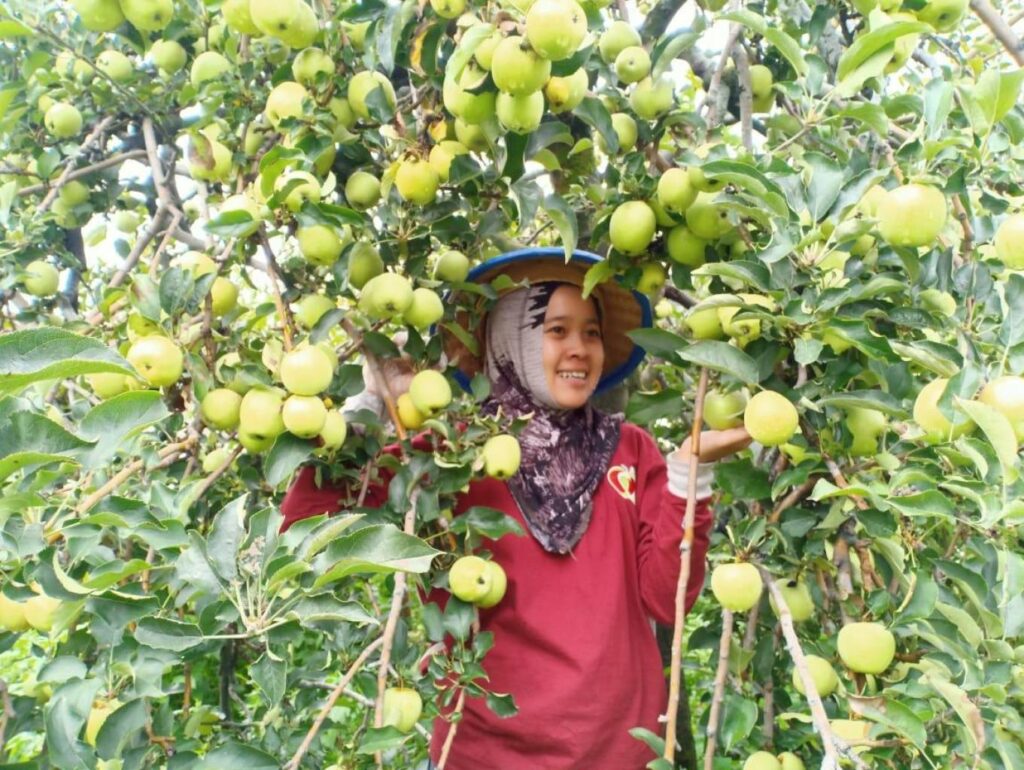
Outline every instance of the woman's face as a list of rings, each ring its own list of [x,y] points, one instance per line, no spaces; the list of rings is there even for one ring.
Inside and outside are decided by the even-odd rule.
[[[558,407],[572,409],[582,407],[594,392],[601,377],[604,361],[602,332],[595,303],[591,299],[584,300],[580,288],[573,286],[560,286],[552,295],[547,308],[543,328],[543,341],[542,360],[549,391]]]

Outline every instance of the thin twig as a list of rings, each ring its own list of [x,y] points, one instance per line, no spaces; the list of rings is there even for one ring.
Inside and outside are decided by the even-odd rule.
[[[728,670],[730,646],[734,621],[733,611],[723,608],[722,619],[722,629],[719,648],[718,664],[713,689],[713,694],[706,733],[706,744],[704,758],[704,770],[713,770],[719,720],[724,694],[725,683]]]
[[[277,311],[282,323],[284,348],[287,352],[292,350],[294,337],[298,334],[294,319],[288,306],[283,300],[280,284],[284,283],[277,261],[265,230],[262,226],[259,232],[261,245],[264,251],[267,261],[267,271],[271,279],[271,286]]]
[[[128,479],[144,467],[145,461],[141,459],[137,459],[124,467],[106,483],[86,498],[76,509],[76,514],[81,516],[116,489]],[[153,470],[165,467],[176,461],[176,454],[189,448],[195,439],[191,438],[165,447],[157,453],[162,460],[150,469]]]
[[[63,184],[88,176],[98,171],[132,160],[140,160],[146,157],[146,150],[139,149],[123,153],[116,154],[98,162],[82,167],[76,168],[68,173],[64,179]],[[51,188],[50,183],[41,183],[28,186],[18,190],[17,195],[26,196],[41,193]]]
[[[675,762],[676,722],[679,705],[681,681],[681,653],[683,630],[685,622],[685,601],[691,570],[692,549],[694,538],[698,470],[703,409],[708,383],[708,372],[706,368],[701,368],[694,408],[689,463],[690,472],[684,522],[684,532],[680,549],[680,571],[676,586],[675,603],[675,614],[672,640],[669,696],[666,714],[666,730],[664,756],[670,763]]]
[[[284,770],[298,770],[301,761],[334,705],[357,672],[370,655],[384,642],[382,637],[377,639],[365,648],[356,659],[328,697],[302,742]]]
[[[442,749],[437,766],[438,770],[444,770],[453,744],[458,725],[457,717],[460,715],[464,707],[466,690],[463,687],[460,691],[454,710],[451,715],[457,721],[451,721]]]
[[[86,152],[104,133],[114,120],[113,116],[108,116],[94,127],[78,148],[74,155],[70,156],[64,170],[50,189],[35,211],[36,215],[40,215],[49,209],[56,198],[61,188],[67,181],[73,170],[75,160]]]
[[[977,16],[990,30],[994,36],[1004,47],[1019,66],[1024,66],[1024,46],[1019,38],[1006,21],[987,0],[971,0],[970,7]]]
[[[817,482],[818,478],[812,476],[801,485],[792,489],[790,493],[779,502],[773,510],[768,519],[769,523],[774,524],[778,522],[783,512],[784,512],[799,502],[809,494]]]

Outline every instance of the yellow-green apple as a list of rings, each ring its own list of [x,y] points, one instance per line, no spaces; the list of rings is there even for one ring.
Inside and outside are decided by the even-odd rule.
[[[828,722],[833,734],[849,743],[854,745],[867,739],[871,728],[872,723],[865,720],[833,719]],[[854,748],[854,752],[860,753],[863,749]]]
[[[205,455],[202,462],[202,466],[204,473],[211,474],[228,462],[232,455],[231,450],[225,447],[221,447],[209,452]]]
[[[297,5],[297,14],[294,22],[290,28],[277,34],[277,37],[289,47],[296,50],[303,49],[310,46],[315,42],[320,30],[318,17],[311,7],[300,0]]]
[[[771,70],[766,66],[762,64],[754,64],[749,69],[751,88],[751,92],[754,98],[763,98],[771,95],[773,83],[773,75]]]
[[[912,183],[897,187],[887,193],[877,212],[878,230],[883,239],[892,246],[909,247],[929,246],[936,241],[947,219],[947,206],[944,194],[934,186]]]
[[[502,434],[489,438],[485,443],[481,452],[484,472],[488,477],[502,480],[510,478],[518,471],[521,459],[521,447],[516,437],[509,434]]]
[[[261,32],[252,19],[250,8],[250,0],[224,0],[221,7],[221,11],[227,26],[242,35],[253,36],[259,36]]]
[[[626,255],[637,255],[645,251],[653,239],[656,228],[656,218],[654,212],[645,201],[629,201],[619,205],[612,214],[609,229],[609,238],[613,247]]]
[[[181,69],[187,61],[187,52],[181,44],[173,40],[157,40],[150,48],[148,57],[159,70],[166,75],[172,75]]]
[[[549,79],[551,72],[551,61],[538,54],[523,37],[514,35],[505,38],[499,43],[494,52],[491,65],[491,75],[495,84],[499,90],[515,95],[523,95],[540,91]]]
[[[815,689],[819,697],[824,698],[830,695],[838,687],[839,681],[834,669],[829,661],[815,655],[806,655],[805,659],[814,683]],[[792,677],[792,683],[794,687],[800,694],[805,695],[806,691],[803,680],[794,666]]]
[[[250,0],[249,5],[250,17],[253,23],[263,34],[274,36],[279,38],[293,30],[298,23],[300,0]]]
[[[932,441],[941,441],[952,440],[972,430],[974,426],[973,421],[965,415],[957,415],[952,423],[938,407],[938,402],[944,392],[949,379],[943,378],[937,378],[919,391],[913,407],[913,418],[924,431],[928,439]]]
[[[115,230],[122,233],[128,234],[136,232],[141,222],[141,218],[139,214],[133,211],[119,210],[112,215],[111,220],[112,225]]]
[[[795,578],[776,583],[780,592],[794,622],[802,622],[811,618],[815,609],[812,597],[806,583]],[[770,605],[778,616],[779,612],[774,595],[769,595]]]
[[[552,76],[548,81],[543,90],[544,95],[549,111],[554,114],[558,114],[571,111],[581,104],[587,92],[589,81],[586,70],[581,67],[568,76]]]
[[[930,25],[938,32],[951,32],[960,23],[970,7],[969,0],[927,0],[924,6],[916,12],[917,19]]]
[[[278,191],[287,187],[291,188],[286,197],[284,202],[287,209],[292,212],[298,212],[307,201],[315,204],[321,202],[322,190],[319,180],[309,172],[301,171],[294,171],[279,176],[274,186]]]
[[[348,255],[348,280],[351,286],[357,289],[363,289],[370,280],[382,274],[384,270],[384,264],[376,248],[364,241],[360,241],[353,246]]]
[[[317,395],[328,388],[334,375],[334,367],[330,356],[323,350],[315,345],[302,348],[298,348],[285,354],[281,361],[279,375],[286,389],[293,394],[307,396]]]
[[[457,117],[454,123],[454,128],[458,141],[471,151],[480,152],[487,150],[489,145],[486,134],[481,127],[469,124]]]
[[[432,147],[428,155],[428,161],[438,174],[439,179],[442,183],[449,181],[450,166],[455,157],[468,154],[469,150],[460,142],[447,139]]]
[[[449,590],[458,598],[463,601],[474,604],[485,598],[490,590],[494,573],[487,566],[488,562],[480,557],[471,555],[461,557],[454,562],[449,571]]]
[[[302,298],[296,303],[295,318],[299,325],[307,329],[313,328],[322,316],[327,312],[336,308],[336,303],[331,299],[323,295],[311,294]]]
[[[464,11],[466,7],[466,0],[430,0],[430,5],[437,14],[443,18],[450,19],[458,18]]]
[[[495,30],[491,35],[483,40],[477,47],[474,52],[474,58],[478,66],[486,70],[490,70],[494,52],[503,37],[499,30]]]
[[[23,272],[22,283],[26,291],[33,296],[46,297],[53,295],[57,292],[59,280],[59,272],[53,265],[43,260],[35,260],[27,265]]]
[[[857,457],[873,455],[878,452],[878,437],[887,431],[888,421],[884,414],[877,410],[860,407],[849,407],[847,411],[845,423],[852,436],[852,441],[849,449],[851,456]]]
[[[1024,270],[1024,214],[1014,214],[1003,220],[996,232],[994,240],[995,253],[998,258],[1006,267],[1015,270]]]
[[[285,401],[282,408],[282,418],[286,429],[294,435],[303,438],[312,438],[320,434],[326,422],[328,411],[322,400],[318,397],[314,396],[290,395]]]
[[[95,747],[99,731],[113,712],[120,708],[121,704],[117,698],[111,699],[101,698],[94,701],[86,722],[84,737],[85,742],[89,745]]]
[[[955,313],[957,309],[957,303],[955,297],[949,293],[933,288],[922,290],[919,296],[923,307],[947,317],[952,317]]]
[[[364,285],[360,299],[360,308],[373,318],[381,320],[402,315],[409,309],[413,300],[413,289],[409,280],[405,277],[393,272],[385,272],[372,278]]]
[[[420,330],[428,328],[442,318],[444,314],[444,306],[441,299],[437,293],[430,289],[421,287],[414,290],[412,303],[403,315],[403,320],[408,324]]]
[[[699,267],[705,263],[708,241],[698,237],[685,225],[677,225],[668,232],[666,239],[666,248],[671,259],[681,264],[691,268]]]
[[[412,379],[408,391],[413,404],[418,411],[428,417],[436,416],[451,403],[453,394],[449,382],[442,373],[431,369],[418,372]]]
[[[690,231],[696,236],[707,241],[717,240],[730,232],[734,228],[729,219],[727,210],[716,202],[712,194],[701,192],[685,211],[685,222]]]
[[[556,61],[568,58],[576,52],[587,33],[587,19],[583,8],[574,0],[536,0],[530,7],[526,17],[526,37],[533,50],[546,59]]]
[[[294,81],[285,81],[274,87],[269,94],[265,103],[264,113],[271,124],[277,129],[284,120],[291,118],[298,118],[305,115],[304,103],[309,97],[308,91],[302,84]]]
[[[994,379],[986,384],[979,395],[978,400],[1002,413],[1010,423],[1013,428],[1018,440],[1024,440],[1024,377],[1013,375],[1005,375]]]
[[[676,167],[666,170],[658,180],[657,191],[658,202],[669,212],[680,214],[685,212],[688,207],[696,201],[699,192],[694,186],[686,169]]]
[[[223,430],[233,430],[239,425],[239,412],[242,396],[229,388],[216,388],[208,392],[201,402],[200,410],[202,418],[208,425]]]
[[[708,427],[714,430],[725,430],[743,425],[743,414],[747,401],[746,396],[741,391],[732,391],[727,393],[717,390],[709,390],[705,396],[704,403],[703,418]]]
[[[75,136],[81,131],[83,120],[81,113],[75,106],[65,102],[56,102],[45,112],[44,123],[47,130],[53,138],[63,139]]]
[[[125,19],[118,0],[71,0],[71,4],[80,17],[83,25],[87,30],[95,32],[110,32],[117,28]]]
[[[174,9],[172,0],[120,0],[121,8],[127,20],[140,31],[147,32],[160,31],[167,27],[174,16]]]
[[[301,227],[297,230],[296,235],[300,250],[304,258],[313,265],[330,266],[338,259],[344,248],[351,239],[350,231],[347,227],[341,231],[326,225],[317,224]]]
[[[24,613],[27,623],[33,628],[39,631],[46,632],[51,630],[56,613],[62,604],[60,600],[43,594],[39,594],[30,598],[24,602]]]
[[[107,50],[100,53],[96,59],[96,66],[98,70],[115,82],[122,83],[130,79],[135,71],[130,60],[118,50]]]
[[[667,274],[665,268],[659,263],[653,262],[642,265],[641,275],[637,283],[637,290],[649,296],[653,296],[663,288],[667,280]]]
[[[717,308],[713,307],[699,310],[691,310],[684,319],[684,323],[691,331],[695,339],[721,339],[724,335],[721,322]]]
[[[218,182],[225,181],[230,177],[232,170],[232,154],[230,149],[218,140],[203,133],[199,133],[190,137],[187,153],[187,158],[189,173],[195,179],[205,181]]]
[[[872,622],[855,622],[846,624],[840,631],[837,638],[838,652],[845,665],[852,671],[867,674],[880,674],[888,668],[895,656],[896,647],[894,635],[881,624]]]
[[[399,688],[393,687],[385,689],[382,704],[383,723],[387,726],[391,726],[403,733],[411,732],[419,720],[422,712],[422,699],[418,692],[411,688]]]
[[[611,122],[618,141],[618,153],[624,153],[628,152],[635,147],[638,136],[638,130],[636,122],[628,113],[620,112],[611,113]],[[598,134],[597,143],[600,149],[605,152],[610,152],[602,134]]]
[[[345,185],[345,197],[351,207],[358,210],[365,210],[375,205],[380,200],[381,190],[380,180],[374,175],[364,171],[356,171],[350,175]]]
[[[319,454],[326,454],[332,452],[342,446],[347,435],[347,424],[342,413],[336,410],[328,410],[324,424],[319,434],[322,444],[316,451]]]
[[[720,564],[713,569],[711,577],[711,586],[713,594],[724,608],[737,612],[749,611],[758,601],[763,589],[763,582],[760,574],[755,566],[747,562]]]
[[[744,347],[751,341],[758,338],[761,333],[761,322],[759,318],[753,317],[736,318],[742,308],[737,305],[718,307],[718,313],[724,333],[729,336],[736,339],[740,347]],[[769,311],[774,310],[774,304],[769,298],[759,295],[743,293],[738,295],[744,304],[762,307]]]
[[[531,133],[539,127],[544,111],[544,94],[540,91],[522,95],[513,95],[501,92],[497,96],[495,104],[495,111],[500,124],[505,130],[520,134],[526,134]]]
[[[109,373],[105,372],[86,375],[86,380],[93,392],[102,399],[107,399],[125,392],[128,388],[125,375],[118,373]]]
[[[642,41],[640,34],[627,22],[623,20],[617,20],[612,22],[599,38],[598,47],[601,58],[608,64],[613,64],[621,51],[628,47],[641,45]]]
[[[184,363],[183,351],[172,341],[165,336],[154,335],[140,338],[132,344],[128,351],[126,358],[147,383],[156,387],[162,387],[174,384],[182,375]]]
[[[745,761],[741,770],[781,770],[781,764],[777,758],[769,752],[763,751],[759,751],[750,755]]]
[[[292,65],[293,76],[297,82],[307,85],[315,84],[318,75],[323,74],[329,77],[335,72],[335,64],[333,59],[319,47],[310,47],[301,51],[294,59]]]
[[[232,65],[223,55],[215,51],[205,51],[197,56],[193,61],[190,72],[190,81],[194,87],[198,88],[205,82],[219,79],[226,73],[232,71]]]
[[[27,629],[29,625],[25,615],[25,603],[16,601],[10,598],[5,593],[0,592],[0,627],[12,632],[19,632]]]
[[[622,50],[615,59],[614,68],[620,81],[627,84],[636,83],[649,75],[651,67],[650,56],[642,46],[637,45],[628,47]]]
[[[396,101],[394,89],[389,79],[381,73],[376,71],[361,71],[352,76],[349,82],[348,93],[348,100],[354,112],[361,118],[368,121],[371,117],[368,100],[371,93],[380,88],[391,110],[395,107]]]
[[[460,251],[448,249],[444,251],[439,255],[435,264],[433,274],[435,279],[444,281],[460,283],[466,281],[470,268],[469,259]]]
[[[689,166],[687,171],[691,184],[698,192],[705,193],[713,193],[721,191],[725,187],[726,183],[724,179],[707,176],[702,167],[696,166]]]
[[[421,206],[431,203],[435,200],[440,182],[437,172],[426,159],[418,157],[408,157],[401,161],[395,176],[395,185],[401,197],[405,200]]]
[[[672,79],[663,75],[656,79],[649,76],[636,83],[629,97],[630,105],[637,115],[647,120],[655,120],[670,109],[673,105],[675,100]]]
[[[252,388],[243,396],[239,412],[239,439],[245,447],[246,442],[242,440],[242,434],[255,442],[269,441],[272,445],[273,439],[285,431],[281,413],[285,394],[280,389],[258,386]]]
[[[214,317],[220,317],[229,313],[237,306],[237,301],[239,292],[238,288],[232,281],[227,278],[218,276],[213,282],[210,290],[211,302],[211,309]]]
[[[744,426],[753,439],[764,446],[777,446],[787,442],[794,436],[798,428],[799,416],[793,404],[782,394],[768,390],[763,390],[753,396],[748,403],[744,412]]]
[[[484,608],[491,608],[497,605],[505,595],[507,588],[507,576],[505,570],[496,562],[489,559],[486,563],[490,579],[490,586],[486,594],[476,602],[477,606]]]
[[[781,766],[781,770],[806,770],[804,763],[799,757],[791,752],[783,752],[777,756]]]
[[[400,422],[408,430],[417,430],[421,428],[426,418],[415,406],[409,393],[403,393],[398,398],[396,402],[396,407]]]

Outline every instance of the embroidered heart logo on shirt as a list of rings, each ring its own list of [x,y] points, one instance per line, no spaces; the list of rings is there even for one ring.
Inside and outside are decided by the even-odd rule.
[[[611,466],[607,473],[606,478],[610,486],[623,498],[635,504],[636,477],[636,468],[622,465]]]

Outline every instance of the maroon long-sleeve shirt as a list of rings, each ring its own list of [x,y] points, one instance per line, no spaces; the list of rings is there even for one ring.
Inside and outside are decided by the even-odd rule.
[[[504,720],[491,712],[482,699],[468,698],[447,764],[448,770],[640,770],[654,757],[648,747],[627,733],[635,726],[662,733],[658,718],[667,704],[667,687],[650,619],[672,625],[685,501],[668,491],[665,461],[652,438],[643,429],[626,423],[606,476],[594,496],[591,523],[571,555],[546,553],[532,536],[509,536],[485,544],[506,571],[509,581],[506,596],[495,608],[480,611],[481,629],[493,632],[495,643],[484,662],[491,691],[512,693],[520,713]],[[298,519],[338,509],[341,490],[326,485],[317,489],[312,468],[303,468],[282,503],[285,528]],[[488,479],[473,482],[455,509],[456,515],[475,505],[500,509],[527,526],[505,483]],[[691,607],[703,584],[712,516],[706,499],[698,503],[686,607]],[[435,721],[430,755],[437,762],[447,731],[447,721]],[[369,493],[369,506],[383,500],[384,486]]]

